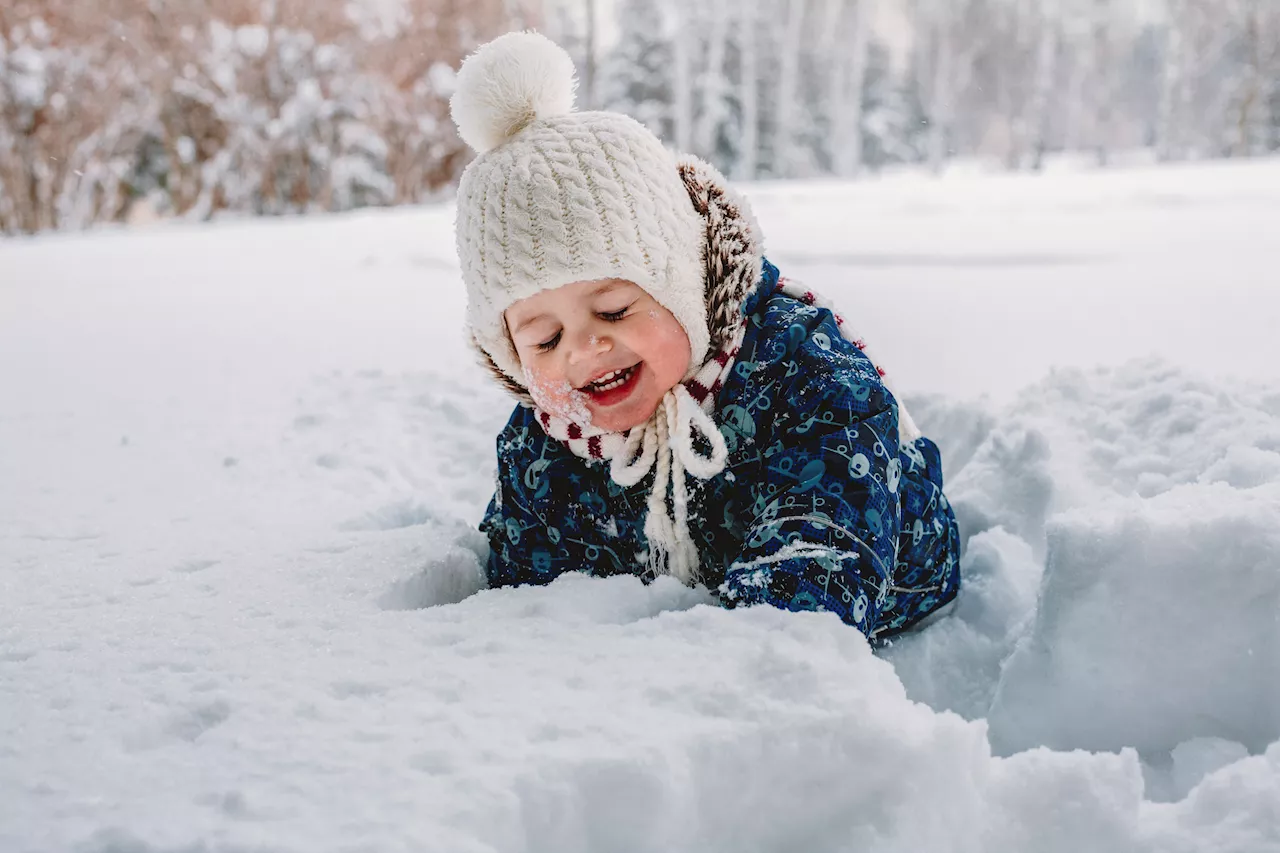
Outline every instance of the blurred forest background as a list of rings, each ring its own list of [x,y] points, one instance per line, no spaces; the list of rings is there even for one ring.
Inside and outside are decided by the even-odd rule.
[[[1047,154],[1075,151],[1102,166],[1138,148],[1161,160],[1256,156],[1280,150],[1280,0],[3,0],[0,4],[0,233],[15,234],[175,216],[203,219],[222,213],[279,214],[428,201],[448,193],[469,158],[447,115],[455,70],[467,52],[511,28],[538,28],[566,46],[580,66],[579,109],[621,109],[646,123],[674,147],[706,157],[735,179],[851,177],[906,164],[941,172],[956,158],[974,158],[1015,170],[1041,169]]]

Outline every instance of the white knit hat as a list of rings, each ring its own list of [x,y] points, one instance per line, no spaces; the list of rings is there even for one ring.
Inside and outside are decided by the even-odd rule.
[[[505,330],[503,313],[513,302],[571,282],[619,278],[637,283],[675,316],[688,335],[692,353],[689,376],[696,372],[707,356],[709,338],[704,292],[705,223],[693,207],[674,158],[651,132],[627,116],[608,112],[574,112],[575,69],[570,56],[552,41],[531,31],[506,34],[481,47],[462,64],[450,107],[461,137],[479,154],[462,175],[457,200],[456,245],[468,294],[468,322],[475,341],[505,375],[522,387],[526,382]]]

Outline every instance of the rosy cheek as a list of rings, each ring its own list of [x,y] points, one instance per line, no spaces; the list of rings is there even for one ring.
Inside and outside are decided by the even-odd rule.
[[[677,381],[689,367],[690,350],[688,338],[683,329],[674,318],[665,318],[655,312],[651,312],[652,322],[650,329],[651,350],[666,372],[675,376]]]
[[[531,370],[527,366],[524,370],[525,382],[535,403],[550,415],[583,425],[591,424],[591,415],[588,406],[588,396],[575,388],[562,377],[550,377],[543,373]]]

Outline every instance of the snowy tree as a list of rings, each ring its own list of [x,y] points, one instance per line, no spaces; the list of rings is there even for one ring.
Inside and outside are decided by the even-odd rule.
[[[841,177],[854,177],[863,163],[862,140],[863,107],[870,39],[870,28],[874,13],[873,0],[826,0],[818,36],[820,47],[827,69],[825,116],[826,127],[825,151],[830,172]]]
[[[1280,82],[1280,7],[1266,0],[1167,0],[1159,121],[1159,150],[1163,158],[1250,155],[1275,150],[1275,91]]]
[[[1014,167],[1023,166],[1040,169],[1047,144],[1049,113],[1055,89],[1061,49],[1061,24],[1051,8],[1038,16],[1036,31],[1033,35],[1035,44],[1030,99],[1027,109],[1015,122],[1014,142],[1008,162]]]
[[[916,75],[915,87],[919,91],[927,122],[928,136],[927,160],[932,170],[940,172],[953,152],[953,139],[957,134],[956,118],[958,102],[969,84],[974,66],[973,58],[984,43],[987,23],[980,4],[972,0],[912,0],[911,8],[917,41],[912,72]]]
[[[206,217],[223,210],[263,213],[337,209],[417,200],[448,185],[459,173],[468,154],[447,116],[453,72],[467,51],[507,28],[509,20],[537,24],[532,4],[507,0],[474,0],[463,9],[447,0],[350,0],[337,4],[315,4],[302,0],[210,0],[197,4],[134,0],[44,0],[40,3],[0,4],[0,231],[31,231],[134,218],[139,212]]]
[[[1280,3],[1273,0],[1149,0],[1144,4],[1094,0],[702,0],[341,0],[324,4],[307,0],[17,0],[0,4],[0,232],[13,233],[168,215],[207,217],[226,211],[282,213],[413,202],[448,190],[471,155],[454,130],[447,108],[456,69],[467,52],[510,27],[546,27],[573,55],[580,71],[579,106],[631,113],[671,145],[709,159],[738,179],[855,174],[862,168],[923,161],[940,171],[953,155],[979,157],[1014,169],[1039,167],[1046,152],[1087,149],[1103,164],[1127,147],[1154,146],[1161,159],[1254,155],[1280,150]],[[597,44],[597,16],[616,23],[616,43]],[[891,39],[874,29],[887,20],[896,28]]]
[[[923,112],[918,93],[914,88],[915,76],[896,74],[888,49],[878,41],[873,40],[868,44],[867,67],[864,91],[863,116],[861,128],[863,165],[873,170],[896,164],[919,163],[925,158],[928,124]]]
[[[1088,46],[1089,68],[1088,81],[1089,91],[1085,99],[1090,104],[1082,123],[1091,128],[1092,134],[1088,144],[1095,150],[1099,165],[1107,165],[1116,140],[1113,122],[1116,109],[1117,57],[1118,49],[1115,31],[1116,23],[1108,8],[1108,0],[1093,0],[1088,16]]]
[[[1161,159],[1170,160],[1178,156],[1183,146],[1183,121],[1188,108],[1187,101],[1190,89],[1186,76],[1189,70],[1188,54],[1189,46],[1184,37],[1183,27],[1177,24],[1183,17],[1183,0],[1168,0],[1169,21],[1164,28],[1164,55],[1161,80],[1158,127],[1158,151]]]
[[[705,51],[699,51],[706,58],[698,76],[698,105],[691,150],[704,158],[716,159],[719,131],[728,117],[726,57],[730,36],[731,17],[729,13],[728,0],[710,0],[702,7],[710,19],[706,28],[707,44]]]
[[[600,95],[603,107],[631,115],[660,137],[670,140],[673,129],[672,114],[673,92],[673,47],[667,36],[662,10],[653,0],[621,0],[618,9],[619,40],[603,61],[601,70]]]
[[[666,5],[667,21],[664,28],[670,34],[671,54],[671,141],[680,151],[690,151],[693,145],[694,119],[695,52],[697,48],[698,35],[695,23],[695,10],[692,5],[681,0],[670,0]]]
[[[578,76],[578,86],[576,96],[577,107],[582,110],[591,110],[599,108],[599,66],[598,43],[600,0],[575,0],[571,3],[561,1],[546,11],[546,23],[545,34],[563,48],[573,58]]]
[[[740,135],[739,156],[733,173],[741,180],[753,180],[758,176],[760,156],[760,107],[761,55],[758,49],[758,33],[760,25],[759,11],[761,0],[740,0],[741,4],[737,18],[736,36],[737,42],[738,91],[737,96],[740,115]]]
[[[170,166],[176,171],[198,168],[200,191],[191,211],[203,217],[224,208],[265,213],[299,212],[314,209],[339,209],[392,202],[396,188],[387,173],[387,143],[371,125],[378,98],[378,83],[360,74],[348,53],[336,45],[321,44],[308,32],[254,25],[232,28],[216,22],[209,27],[208,50],[201,65],[191,67],[175,82],[174,95],[207,107],[224,128],[225,141],[211,158],[182,157]]]
[[[1250,156],[1276,150],[1277,115],[1274,110],[1280,91],[1280,7],[1268,0],[1237,0],[1234,4],[1239,22],[1232,52],[1236,70],[1231,86],[1232,91],[1229,118],[1233,118],[1231,153],[1240,156]]]
[[[779,60],[774,127],[774,173],[781,176],[793,175],[798,169],[799,154],[796,137],[801,133],[800,120],[802,95],[800,73],[805,19],[809,0],[780,0],[779,5],[784,13],[782,26],[774,31],[779,35],[774,49]]]
[[[132,112],[127,102],[137,81],[129,65],[103,50],[112,41],[113,33],[74,29],[80,40],[69,39],[37,13],[23,17],[0,11],[0,232],[30,232],[58,227],[57,202],[68,181],[76,179],[82,141],[95,135],[103,126],[118,125]],[[115,214],[124,202],[118,197],[99,200]],[[54,6],[43,10],[56,13],[73,10]]]

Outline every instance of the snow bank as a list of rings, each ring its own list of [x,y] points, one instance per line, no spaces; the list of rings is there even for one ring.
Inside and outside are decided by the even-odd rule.
[[[554,851],[1028,851],[1280,851],[1280,744],[1267,745],[1275,681],[1274,626],[1275,485],[1238,489],[1223,482],[1185,484],[1154,498],[1116,493],[1141,475],[1098,479],[1076,453],[1094,443],[1071,425],[1069,389],[1085,383],[1105,402],[1118,384],[1197,381],[1147,363],[1091,375],[1055,375],[999,413],[940,403],[958,429],[939,440],[974,447],[953,482],[994,516],[1036,533],[1035,516],[1017,514],[1020,475],[1048,484],[1047,574],[1030,541],[999,524],[971,535],[965,559],[967,586],[952,616],[878,654],[831,615],[722,610],[677,583],[567,576],[548,588],[476,592],[483,543],[447,510],[453,501],[480,502],[488,440],[466,438],[489,413],[443,376],[329,375],[295,402],[307,418],[281,416],[287,443],[268,475],[281,495],[338,483],[369,511],[353,515],[334,497],[292,511],[332,519],[334,530],[305,547],[241,532],[241,552],[155,572],[146,556],[123,563],[103,553],[105,541],[47,543],[44,554],[88,554],[87,564],[115,569],[29,581],[39,559],[1,577],[8,600],[39,602],[10,612],[0,644],[0,684],[17,714],[0,719],[0,849],[17,853],[69,849],[98,853],[205,850]],[[1217,426],[1265,442],[1268,398],[1232,391],[1221,402],[1236,415]],[[1220,470],[1239,442],[1163,465],[1180,479]],[[425,417],[458,450],[443,469],[416,459],[413,448],[445,439],[405,426]],[[414,500],[386,501],[385,481],[421,484]],[[227,476],[248,476],[258,455],[247,452]],[[1018,439],[1035,433],[1031,466]],[[1052,751],[1038,743],[1112,752]],[[150,446],[128,448],[142,462]],[[303,484],[281,476],[306,470]]]
[[[1280,447],[1280,400],[1270,390],[1228,382],[1211,383],[1159,360],[1143,360],[1112,369],[1058,371],[1019,395],[997,418],[956,402],[926,398],[914,407],[922,424],[952,456],[947,485],[968,545],[963,564],[966,585],[952,617],[886,650],[912,697],[972,718],[988,718],[997,753],[1008,754],[1035,747],[1141,751],[1153,796],[1179,799],[1224,756],[1262,752],[1280,736],[1280,471],[1273,458]],[[1204,743],[1228,744],[1202,761]]]
[[[1035,559],[1028,543],[1000,528],[978,534],[970,539],[962,561],[963,591],[951,616],[935,623],[927,630],[902,636],[881,654],[894,665],[911,698],[941,710],[951,710],[969,719],[985,718],[993,700],[1002,665],[1030,624],[1043,565]]]
[[[1150,753],[1167,752],[1190,738],[1219,737],[1237,741],[1256,753],[1280,738],[1280,487],[1243,491],[1217,485],[1180,487],[1151,500],[1131,498],[1073,511],[1056,518],[1049,528],[1049,556],[1041,602],[1033,631],[1006,666],[989,718],[997,750],[1009,752],[1035,745],[1114,751],[1128,745]]]
[[[292,702],[235,690],[168,720],[165,729],[121,755],[99,755],[125,786],[125,800],[105,813],[89,803],[50,803],[29,790],[30,809],[6,814],[7,850],[63,849],[92,814],[106,825],[78,840],[88,853],[190,849],[202,839],[218,839],[214,849],[485,851],[604,853],[615,851],[980,851],[1171,850],[1258,851],[1280,842],[1269,817],[1280,782],[1280,748],[1219,771],[1177,805],[1156,807],[1143,800],[1144,780],[1137,756],[1033,751],[1005,759],[992,757],[985,726],[908,701],[893,668],[830,615],[790,615],[766,608],[727,613],[670,580],[646,588],[633,578],[594,580],[573,575],[546,589],[491,591],[398,621],[412,639],[380,647],[394,661],[407,646],[416,649],[422,672],[381,663],[338,679],[324,694],[288,689]],[[329,654],[340,661],[356,649],[351,635],[335,634]],[[324,664],[287,647],[272,652],[323,674]],[[31,764],[19,764],[34,786],[40,774]],[[195,802],[172,794],[195,787]]]

